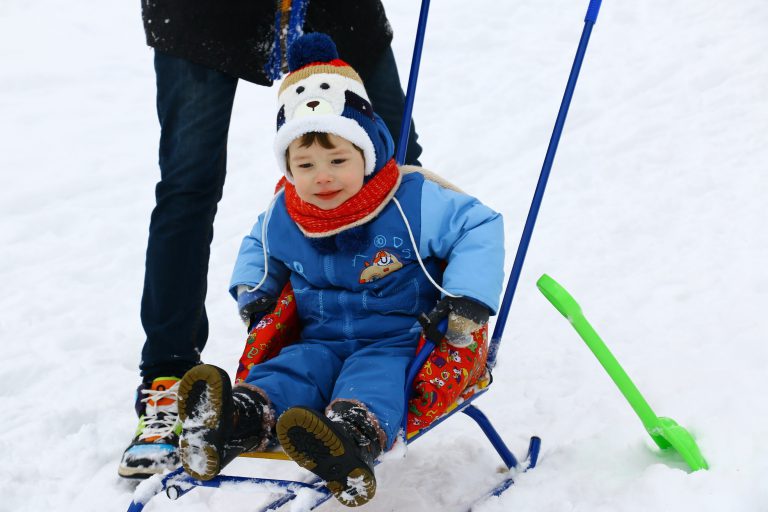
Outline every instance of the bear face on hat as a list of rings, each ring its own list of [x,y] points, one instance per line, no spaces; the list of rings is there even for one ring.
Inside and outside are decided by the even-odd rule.
[[[274,147],[278,164],[288,179],[292,179],[285,160],[286,149],[292,141],[306,133],[313,132],[331,133],[346,139],[362,149],[365,161],[365,175],[369,176],[384,165],[392,156],[394,145],[390,134],[383,122],[374,112],[362,81],[357,73],[345,62],[339,59],[334,42],[326,34],[312,33],[301,37],[289,48],[288,59],[291,71],[282,84],[278,96],[277,133]]]

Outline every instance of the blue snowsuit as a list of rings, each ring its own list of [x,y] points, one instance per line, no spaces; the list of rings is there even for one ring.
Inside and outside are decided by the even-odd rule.
[[[415,244],[394,199],[367,225],[371,243],[367,249],[353,253],[340,250],[332,254],[320,254],[289,216],[281,194],[270,210],[260,216],[250,235],[243,240],[229,290],[235,297],[238,285],[256,286],[268,272],[259,291],[277,298],[287,281],[291,280],[302,328],[301,341],[283,349],[277,357],[253,367],[245,381],[266,391],[278,415],[288,408],[299,405],[321,410],[336,399],[361,401],[378,420],[387,437],[387,449],[397,436],[405,408],[404,393],[406,368],[413,359],[421,330],[417,316],[431,311],[441,296],[418,262],[416,249],[431,277],[451,294],[467,296],[486,305],[494,314],[499,305],[503,276],[504,247],[502,217],[471,196],[448,190],[416,173],[405,174],[395,196],[408,220]],[[269,261],[263,259],[265,242]],[[266,240],[261,239],[265,227]]]

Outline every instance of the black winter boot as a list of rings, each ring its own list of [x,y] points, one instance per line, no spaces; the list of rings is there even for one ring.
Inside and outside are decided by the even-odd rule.
[[[187,372],[179,384],[179,416],[182,423],[182,431],[180,439],[180,458],[185,471],[196,479],[209,480],[218,474],[222,468],[243,452],[252,450],[264,444],[271,428],[272,413],[266,399],[254,389],[238,386],[232,389],[228,375],[224,370],[212,365],[199,365]]]
[[[332,406],[328,417],[309,408],[297,407],[289,409],[280,416],[277,423],[277,437],[285,452],[299,465],[311,471],[324,480],[328,488],[341,503],[349,507],[363,505],[375,496],[376,482],[373,469],[375,458],[380,454],[382,447],[376,427],[372,423],[365,408],[352,402],[339,401]]]

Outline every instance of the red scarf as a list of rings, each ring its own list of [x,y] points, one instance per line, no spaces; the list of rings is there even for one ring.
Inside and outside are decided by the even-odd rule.
[[[394,195],[399,186],[401,178],[400,172],[395,160],[391,159],[364,185],[359,192],[334,209],[325,210],[304,201],[298,195],[294,185],[283,178],[278,185],[278,190],[284,183],[286,204],[289,215],[307,237],[315,238],[331,236],[347,229],[367,223],[382,211]]]

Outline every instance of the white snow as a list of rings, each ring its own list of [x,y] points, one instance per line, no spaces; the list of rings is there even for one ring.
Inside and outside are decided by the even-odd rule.
[[[768,511],[767,331],[768,191],[768,4],[763,0],[697,0],[622,2],[606,0],[595,27],[509,321],[492,390],[478,402],[519,457],[534,433],[544,440],[538,468],[519,476],[513,488],[477,510],[530,512]],[[145,46],[138,3],[128,2],[28,0],[0,5],[0,284],[0,411],[0,512],[127,510],[135,484],[117,477],[117,463],[134,430],[133,400],[143,333],[139,319],[146,236],[158,171],[152,52]],[[587,0],[458,1],[433,2],[414,112],[426,165],[505,214],[510,267],[582,28]],[[204,360],[234,371],[244,342],[243,329],[226,287],[240,241],[269,200],[273,182],[280,178],[271,151],[276,90],[240,82],[229,142],[229,173],[212,248],[207,306],[212,328]],[[407,457],[388,460],[377,470],[377,494],[365,511],[465,510],[474,497],[503,479],[499,458],[467,417],[452,419],[410,447]],[[545,271],[567,287],[657,413],[672,418],[693,433],[712,469],[689,474],[679,459],[659,453],[634,414],[575,332],[535,288],[535,280]],[[174,503],[159,495],[146,508],[147,512],[254,510],[269,497],[232,486],[221,490],[195,490]],[[405,83],[419,3],[386,1],[396,36],[394,47]],[[229,472],[277,477],[307,477],[291,463],[238,460]],[[347,510],[329,501],[325,510]]]
[[[216,414],[216,412],[210,398],[210,388],[206,387],[199,399],[199,401],[193,412],[185,421],[185,428],[179,441],[186,441],[187,447],[185,457],[189,467],[193,471],[199,474],[206,474],[209,460],[204,447],[207,443],[205,441],[204,436],[206,428]]]

